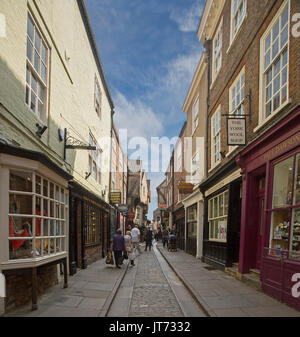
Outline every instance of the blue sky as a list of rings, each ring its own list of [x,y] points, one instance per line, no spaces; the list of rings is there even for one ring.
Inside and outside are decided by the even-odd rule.
[[[182,106],[202,52],[202,46],[199,42],[196,33],[206,0],[86,0],[86,3],[107,79],[115,106],[114,122],[118,130],[122,128],[128,128],[128,137],[139,136],[146,137],[150,143],[150,137],[171,137],[178,136],[187,115],[182,111]],[[164,178],[164,172],[156,173],[148,173],[147,176],[151,181],[152,202],[149,208],[148,218],[152,219],[153,210],[157,208],[156,187]],[[170,159],[164,158],[165,162]]]

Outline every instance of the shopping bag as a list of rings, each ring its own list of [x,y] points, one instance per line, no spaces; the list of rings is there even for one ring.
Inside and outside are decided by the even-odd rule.
[[[114,257],[112,253],[111,254],[111,259],[110,264],[113,265],[115,264],[114,259]]]
[[[111,264],[112,254],[111,252],[108,252],[106,259],[106,264]]]
[[[123,258],[126,260],[128,260],[128,256],[126,251],[124,252],[123,253]]]

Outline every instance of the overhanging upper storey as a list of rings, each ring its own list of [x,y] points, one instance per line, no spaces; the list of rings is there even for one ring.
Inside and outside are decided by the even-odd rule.
[[[207,40],[211,39],[215,30],[217,24],[222,11],[225,4],[226,0],[207,0],[205,6],[200,23],[198,29],[197,35],[199,39],[200,42],[203,43]]]

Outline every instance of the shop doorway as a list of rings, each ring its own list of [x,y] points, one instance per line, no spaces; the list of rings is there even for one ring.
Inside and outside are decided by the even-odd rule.
[[[259,180],[259,186],[257,200],[258,207],[257,218],[258,227],[257,230],[257,239],[256,260],[256,269],[261,270],[262,252],[263,246],[262,248],[263,238],[264,218],[265,198],[265,177],[261,177]]]

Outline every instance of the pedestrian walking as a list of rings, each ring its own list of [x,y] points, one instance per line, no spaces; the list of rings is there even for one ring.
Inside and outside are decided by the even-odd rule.
[[[111,249],[114,253],[115,259],[116,268],[121,268],[119,264],[123,264],[122,259],[122,254],[124,250],[125,252],[125,240],[120,229],[118,229],[116,233],[113,237],[111,244]]]
[[[163,231],[162,233],[162,237],[163,247],[165,247],[165,246],[168,241],[169,232],[168,229],[170,227],[166,227]]]
[[[143,253],[141,252],[140,243],[140,230],[139,230],[137,225],[135,225],[133,229],[131,231],[131,238],[134,249],[135,247],[139,252],[139,254]]]
[[[135,266],[134,261],[135,257],[133,243],[132,245],[131,231],[127,231],[125,237],[124,235],[125,245],[125,251],[127,252],[129,261],[131,266]]]
[[[152,230],[148,227],[145,237],[146,244],[145,251],[147,251],[147,247],[149,247],[149,251],[151,251],[152,242],[153,238],[153,234]]]

